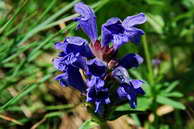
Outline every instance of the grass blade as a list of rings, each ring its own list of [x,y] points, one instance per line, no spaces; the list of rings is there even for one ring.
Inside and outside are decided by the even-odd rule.
[[[16,17],[20,12],[23,8],[23,6],[24,8],[28,0],[25,0],[21,5],[21,7],[16,10],[16,13],[12,16],[13,17],[9,19],[6,23],[7,24],[3,24],[5,25],[0,28],[0,34],[14,21]],[[20,3],[19,4],[20,6]]]
[[[11,105],[15,104],[16,103],[22,98],[32,91],[37,87],[37,84],[34,84],[30,86],[24,91],[11,99],[6,103],[2,106],[0,108],[0,112],[1,112],[6,108]]]

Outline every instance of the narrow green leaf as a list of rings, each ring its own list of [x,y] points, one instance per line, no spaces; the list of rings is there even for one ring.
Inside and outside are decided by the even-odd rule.
[[[57,12],[53,15],[49,17],[49,18],[39,25],[37,26],[26,34],[24,38],[18,43],[18,46],[25,42],[26,41],[34,35],[42,30],[46,29],[44,27],[48,24],[52,22],[54,20],[59,16],[70,9],[71,8],[72,8],[74,4],[78,2],[80,0],[74,0],[74,1],[63,8]],[[48,28],[47,26],[46,28]]]
[[[18,9],[16,10],[14,16],[13,14],[12,18],[9,19],[6,23],[7,24],[3,24],[5,25],[1,27],[0,30],[0,34],[14,21],[16,17],[25,6],[28,1],[29,0],[24,0],[23,2],[22,0],[20,4],[19,2],[20,8],[16,8]]]
[[[58,117],[62,116],[63,114],[64,116],[64,112],[60,112],[59,111],[55,112],[52,112],[45,115],[45,118]]]
[[[16,66],[12,75],[10,76],[13,78],[17,75],[19,71],[25,63],[26,59],[24,58],[25,59],[21,60],[21,62]]]
[[[175,81],[169,85],[168,88],[167,87],[165,91],[167,92],[171,92],[176,86],[179,86],[177,85],[181,82],[177,81]]]
[[[59,105],[49,106],[45,107],[45,110],[59,110],[64,109],[62,110],[69,109],[70,109],[74,107],[74,105],[70,104],[66,104],[64,105]]]
[[[52,0],[52,1],[44,11],[38,18],[35,24],[33,25],[37,25],[45,16],[54,6],[56,4],[57,0]]]
[[[157,97],[156,101],[161,104],[164,104],[169,105],[175,108],[184,110],[185,108],[185,106],[181,103],[166,97],[162,96],[157,96]]]
[[[34,48],[32,47],[36,45],[36,43],[31,43],[27,45],[26,45],[23,47],[18,49],[16,53],[3,60],[2,63],[5,63],[15,58],[25,51],[29,49],[30,48]]]
[[[76,27],[76,24],[73,23],[69,25],[63,30],[59,31],[56,33],[50,36],[42,42],[35,48],[33,49],[31,53],[30,53],[28,57],[28,61],[31,61],[36,58],[34,58],[34,54],[35,54],[43,47],[48,43],[50,43],[48,42],[54,38],[63,31],[67,31],[72,28]]]
[[[42,27],[41,31],[44,30],[49,29],[47,28],[51,28],[55,26],[61,24],[59,23],[64,23],[73,19],[74,18],[78,17],[80,15],[78,14],[75,14],[71,15],[56,21]]]
[[[56,12],[55,14],[51,16],[41,24],[40,25],[40,26],[45,25],[53,21],[58,17],[64,13],[65,12],[72,8],[76,3],[80,1],[81,0],[75,0],[73,1],[67,5],[63,8]]]
[[[29,86],[27,89],[20,93],[16,96],[11,99],[6,103],[2,106],[0,108],[0,112],[9,106],[15,104],[16,103],[22,98],[32,91],[37,87],[37,84],[32,84],[34,85]]]
[[[32,13],[31,15],[27,16],[27,14],[22,17],[24,17],[22,21],[20,23],[16,23],[18,24],[10,28],[6,31],[4,35],[7,36],[8,36],[14,32],[16,32],[18,30],[23,29],[24,25],[30,21],[32,18],[33,20],[33,17],[38,13],[36,12]]]
[[[165,93],[164,96],[171,97],[179,97],[177,98],[183,97],[183,94],[179,92],[175,91],[176,92]]]
[[[30,62],[34,60],[44,52],[40,50],[35,53],[33,53],[33,54],[28,56],[28,62]]]

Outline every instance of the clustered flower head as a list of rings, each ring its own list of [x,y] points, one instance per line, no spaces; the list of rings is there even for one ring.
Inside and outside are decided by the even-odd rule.
[[[66,37],[63,42],[58,42],[55,44],[55,48],[61,50],[59,56],[53,60],[54,66],[63,73],[54,78],[59,81],[61,86],[69,86],[78,90],[84,95],[86,96],[86,101],[95,105],[94,112],[102,114],[107,106],[113,106],[128,101],[132,109],[137,106],[137,102],[136,98],[138,94],[145,94],[141,86],[144,82],[140,80],[134,80],[130,78],[127,70],[134,67],[138,67],[143,61],[143,58],[137,54],[129,53],[120,59],[116,58],[116,55],[122,45],[129,42],[139,43],[141,37],[144,33],[144,31],[135,27],[146,22],[146,16],[142,13],[133,16],[129,16],[122,21],[120,18],[115,17],[108,19],[106,23],[102,25],[101,34],[101,41],[98,40],[98,37],[96,21],[96,17],[93,10],[82,2],[75,4],[74,11],[81,15],[74,20],[79,23],[78,24],[77,28],[81,28],[90,39],[90,43],[86,40],[80,37],[74,36],[70,37]]]

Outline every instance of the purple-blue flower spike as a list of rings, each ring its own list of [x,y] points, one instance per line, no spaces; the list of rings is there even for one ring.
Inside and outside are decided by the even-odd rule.
[[[145,94],[141,86],[144,82],[140,80],[134,80],[130,78],[127,70],[134,67],[138,67],[143,61],[143,59],[140,55],[131,53],[126,55],[120,59],[117,59],[116,56],[118,48],[129,41],[137,43],[140,39],[140,36],[144,34],[143,30],[134,27],[137,25],[142,24],[146,21],[146,17],[143,13],[133,16],[128,17],[122,21],[118,18],[114,17],[109,19],[106,23],[102,25],[102,41],[97,40],[98,36],[97,33],[96,18],[93,10],[82,2],[75,4],[75,11],[81,15],[75,19],[79,24],[78,26],[87,34],[90,39],[92,43],[90,44],[84,39],[80,37],[74,36],[70,37],[66,37],[63,42],[58,42],[55,44],[55,48],[61,51],[58,56],[58,57],[53,60],[54,67],[63,73],[58,75],[55,79],[59,81],[60,85],[73,87],[83,93],[86,97],[86,101],[95,104],[94,112],[101,116],[108,110],[109,105],[112,106],[120,102],[128,100],[132,108],[135,108],[137,104],[137,95],[141,94]],[[110,90],[111,88],[112,81],[120,82],[118,86],[114,91]],[[114,46],[108,46],[112,42]],[[105,81],[110,81],[111,79],[111,83]],[[114,99],[116,96],[118,99]],[[113,82],[115,85],[118,84]]]
[[[78,23],[79,21],[78,28],[81,28],[88,36],[92,42],[92,43],[96,43],[94,42],[96,41],[98,37],[97,30],[96,17],[93,10],[88,6],[81,2],[80,2],[76,4],[74,8],[75,12],[76,12],[81,15],[79,16],[81,17],[78,17],[75,19]]]

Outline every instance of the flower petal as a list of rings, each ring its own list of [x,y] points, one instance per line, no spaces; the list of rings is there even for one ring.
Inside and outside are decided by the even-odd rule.
[[[79,27],[81,27],[81,28],[89,37],[92,42],[95,42],[96,41],[98,37],[97,32],[96,17],[93,10],[88,6],[85,4],[81,2],[80,2],[76,4],[74,8],[76,10],[74,11],[80,14],[80,17],[76,18],[75,20],[79,22]]]
[[[59,42],[55,43],[55,48],[59,50],[65,50],[66,48],[66,44],[62,42]]]
[[[132,80],[131,83],[133,87],[134,87],[137,94],[141,94],[144,95],[145,93],[143,89],[142,90],[141,86],[144,82],[141,80]]]
[[[64,43],[59,42],[55,44],[56,49],[63,50],[65,54],[71,53],[71,52],[75,54],[80,53],[80,55],[86,57],[90,58],[94,56],[93,55],[91,51],[89,45],[88,47],[88,42],[84,39],[80,37],[72,36],[74,37],[66,37],[64,41]]]
[[[71,58],[69,62],[71,62],[71,65],[77,68],[79,68],[85,71],[89,70],[88,69],[86,62],[86,58],[85,58],[79,55],[81,54],[77,53],[78,54],[74,55],[75,56]]]
[[[127,95],[125,96],[127,100],[128,99],[129,100],[131,108],[135,108],[136,107],[136,103],[137,99],[136,101],[136,95],[137,97],[135,89],[134,90],[133,86],[130,85],[125,83],[123,83],[119,85],[121,86],[119,87],[123,87],[125,92],[126,92]]]
[[[103,46],[107,46],[112,40],[113,38],[113,34],[119,34],[124,32],[124,28],[122,27],[121,20],[119,18],[115,17],[112,17],[114,18],[110,18],[109,21],[108,19],[106,23],[102,25],[102,44]]]
[[[64,70],[64,73],[59,75],[54,79],[59,80],[60,84],[63,86],[70,86],[74,88],[80,90],[78,91],[85,92],[86,90],[86,86],[79,71],[79,69],[72,66],[68,66],[66,70],[65,72]]]
[[[86,61],[86,59],[79,55],[79,54],[78,52],[75,56],[73,53],[68,53],[70,54],[67,54],[63,57],[59,57],[54,59],[53,62],[53,63],[55,67],[56,68],[61,71],[64,71],[68,65],[71,65],[75,67],[80,68],[84,70],[88,69],[87,68]]]
[[[68,77],[67,73],[62,73],[64,74],[60,74],[54,78],[56,79],[54,80],[59,80],[60,84],[60,85],[65,87],[69,85],[68,84],[66,81],[68,78]]]
[[[106,74],[107,68],[107,64],[101,60],[97,58],[93,58],[95,59],[89,60],[87,63],[89,72],[88,70],[88,74],[94,75],[97,76],[102,77]]]
[[[91,87],[90,86],[87,90],[87,97],[86,101],[90,102],[95,103],[96,106],[95,111],[97,113],[98,113],[102,114],[103,112],[103,105],[105,104],[109,104],[110,102],[108,88],[105,88],[104,85],[99,88],[98,83],[98,81],[96,84]]]
[[[64,62],[64,58],[62,57],[57,57],[59,58],[55,58],[53,61],[53,64],[55,68],[61,71],[64,71],[66,68],[66,63]]]
[[[124,67],[120,66],[118,67],[116,67],[112,72],[112,76],[116,79],[121,83],[128,83],[130,80],[129,75],[127,71]]]
[[[59,57],[55,59],[54,60],[53,62],[55,67],[59,70],[63,72],[65,72],[64,73],[56,77],[56,80],[60,80],[59,81],[62,86],[71,86],[83,92],[86,90],[86,86],[79,71],[80,68],[84,70],[87,70],[86,60],[81,56],[80,56],[78,52],[75,56],[73,53],[68,53],[70,54],[67,54],[63,57]]]
[[[144,31],[140,29],[133,27],[129,28],[127,31],[126,29],[124,33],[127,37],[128,35],[128,39],[132,42],[137,43],[139,43],[142,35],[144,35]]]
[[[136,95],[135,93],[131,93],[130,95],[127,95],[127,97],[130,102],[131,109],[132,108],[136,108],[137,104],[137,100]]]
[[[147,20],[147,19],[144,13],[140,13],[138,14],[133,16],[129,16],[126,18],[124,20],[122,24],[125,29],[129,29],[129,28],[134,26],[137,25],[145,23]]]
[[[115,35],[114,33],[113,37],[113,41],[111,42],[113,42],[113,46],[114,50],[116,50],[122,46],[123,44],[128,42],[129,40],[128,36],[125,34],[119,34]]]
[[[136,108],[137,104],[137,98],[136,98],[138,94],[144,95],[145,93],[141,87],[140,87],[143,83],[143,81],[139,80],[131,80],[127,83],[121,83],[117,89],[117,96],[119,97],[119,101],[124,101],[128,99],[128,100],[130,104],[131,108]]]
[[[104,79],[103,81],[100,77],[94,76],[91,77],[91,78],[87,80],[87,86],[90,87],[94,87],[94,86],[98,89],[102,88],[104,85]]]
[[[127,69],[134,67],[136,67],[143,62],[143,58],[137,54],[128,54],[122,58],[119,62],[119,65],[126,68]]]
[[[131,82],[134,88],[137,89],[141,87],[141,86],[144,82],[141,80],[132,80]]]
[[[124,88],[123,87],[119,87],[118,89],[117,87],[117,93],[120,99],[125,99],[127,95],[127,94]]]
[[[111,32],[103,25],[102,26],[102,43],[101,41],[102,46],[108,46],[111,41],[112,41],[113,37]]]
[[[123,29],[121,21],[119,18],[115,17],[108,19],[107,21],[103,26],[107,28],[112,34],[118,34],[123,32],[124,31],[124,27]]]

